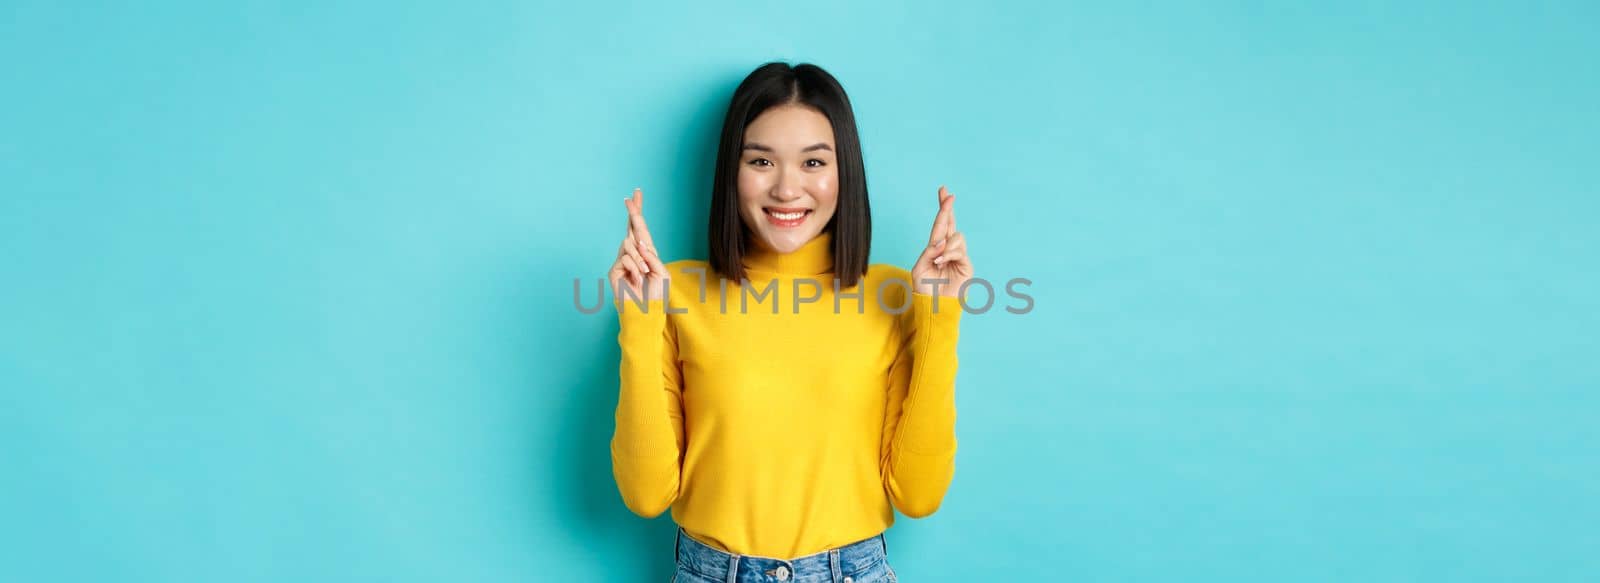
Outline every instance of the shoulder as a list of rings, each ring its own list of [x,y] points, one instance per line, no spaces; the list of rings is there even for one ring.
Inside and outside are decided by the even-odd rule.
[[[671,261],[664,264],[670,276],[677,276],[685,274],[692,276],[710,272],[710,266],[708,261],[697,259],[681,259],[679,260]]]
[[[712,271],[708,261],[696,259],[683,259],[663,263],[667,271],[669,293],[675,307],[688,307],[693,302],[698,301],[704,286],[711,282],[715,282],[717,277]],[[714,287],[715,283],[709,284]]]
[[[866,281],[881,282],[892,279],[902,279],[909,282],[911,279],[911,274],[908,270],[897,265],[884,263],[875,263],[868,266],[867,272],[865,277]]]
[[[908,295],[913,291],[912,276],[910,271],[897,265],[882,263],[869,265],[863,280],[866,293],[880,298],[884,306],[897,306],[904,305],[908,300]]]
[[[697,259],[681,259],[673,261],[664,264],[667,269],[667,276],[674,281],[691,281],[695,282],[714,279],[715,277],[708,261]]]

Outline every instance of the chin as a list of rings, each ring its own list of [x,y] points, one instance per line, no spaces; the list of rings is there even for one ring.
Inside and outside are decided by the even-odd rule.
[[[759,235],[767,246],[780,253],[788,253],[797,250],[814,237],[815,233],[800,234],[800,233],[787,232],[788,233],[763,233]]]

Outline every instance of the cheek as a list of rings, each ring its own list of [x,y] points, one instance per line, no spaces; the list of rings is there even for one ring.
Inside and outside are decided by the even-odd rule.
[[[838,192],[838,182],[836,172],[818,173],[812,177],[808,185],[808,189],[822,206],[833,206],[837,200]]]
[[[748,202],[759,198],[771,188],[770,178],[762,173],[741,169],[738,175],[737,184],[740,200]]]

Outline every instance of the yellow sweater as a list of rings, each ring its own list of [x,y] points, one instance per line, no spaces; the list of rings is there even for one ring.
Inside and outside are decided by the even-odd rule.
[[[621,388],[611,449],[614,475],[626,507],[646,519],[671,508],[674,520],[692,537],[732,553],[789,559],[854,542],[881,533],[894,522],[892,507],[915,519],[937,510],[954,474],[956,349],[961,308],[955,298],[913,294],[907,270],[875,264],[857,287],[834,293],[829,233],[825,232],[794,252],[782,255],[755,244],[745,258],[749,288],[719,278],[704,261],[683,260],[667,263],[671,287],[665,304],[658,288],[644,308],[629,299],[620,305]]]

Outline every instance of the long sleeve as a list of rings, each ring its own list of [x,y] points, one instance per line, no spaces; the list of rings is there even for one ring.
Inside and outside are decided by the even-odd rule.
[[[955,381],[957,369],[957,346],[961,308],[956,298],[940,297],[935,312],[933,296],[912,293],[912,307],[900,316],[901,346],[889,374],[888,398],[881,453],[881,471],[885,488],[894,506],[909,517],[920,518],[931,514],[938,509],[953,477],[956,446],[955,429]]]
[[[620,330],[618,338],[621,350],[619,401],[616,412],[616,426],[611,445],[613,473],[625,505],[633,512],[645,518],[655,517],[670,507],[679,495],[681,479],[681,453],[684,449],[682,394],[676,335],[660,298],[648,302],[645,312],[633,301],[624,301],[618,307]]]

